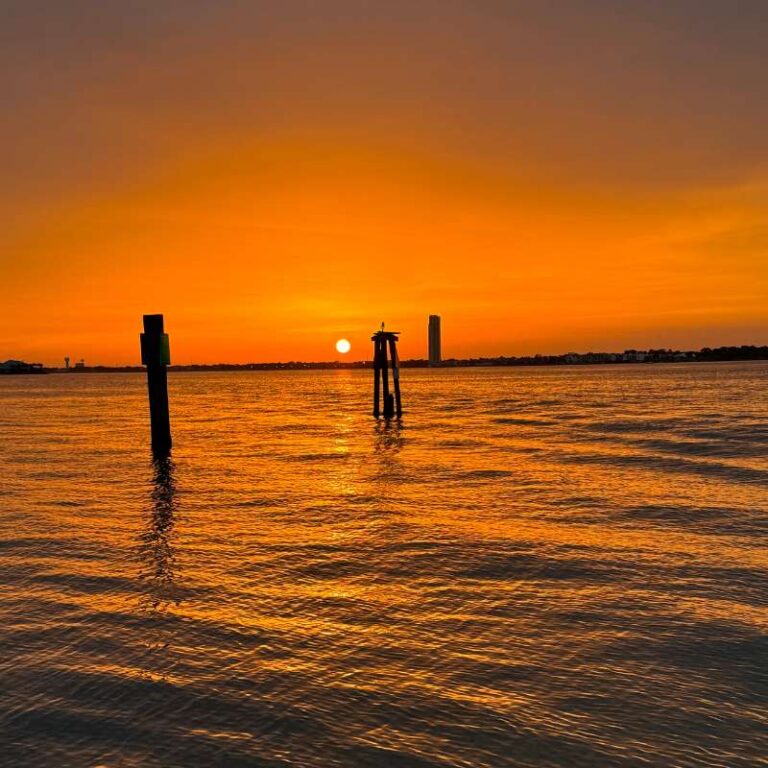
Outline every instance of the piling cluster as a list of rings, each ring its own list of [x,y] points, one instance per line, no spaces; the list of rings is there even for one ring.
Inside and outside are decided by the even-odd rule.
[[[398,332],[386,332],[382,322],[382,329],[373,335],[374,349],[373,365],[374,371],[374,401],[373,414],[377,419],[381,414],[380,403],[383,399],[383,418],[401,417],[402,411],[399,377],[399,361],[397,351]],[[390,393],[388,372],[391,365],[394,394]]]

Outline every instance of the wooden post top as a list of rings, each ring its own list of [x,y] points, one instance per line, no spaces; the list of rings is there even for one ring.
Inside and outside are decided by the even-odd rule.
[[[148,334],[160,334],[164,333],[164,316],[161,314],[147,314],[143,316],[143,320],[144,332]]]
[[[386,331],[380,330],[375,333],[371,338],[372,341],[382,338],[386,340],[392,340],[397,341],[397,338],[400,332]]]
[[[144,333],[140,334],[141,348],[141,360],[143,365],[152,366],[168,365],[171,361],[170,354],[170,347],[168,334],[164,333],[164,318],[162,314],[143,315]]]

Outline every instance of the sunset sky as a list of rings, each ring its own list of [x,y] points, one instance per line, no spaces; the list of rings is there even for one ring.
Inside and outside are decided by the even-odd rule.
[[[442,315],[444,357],[768,343],[768,3],[763,0],[388,0],[384,1],[0,0],[0,65],[2,182],[0,186],[0,277],[4,314],[0,335],[0,360],[12,357],[60,365],[65,354],[92,364],[138,364],[142,313],[164,312],[175,363],[337,359],[335,340],[349,337],[354,360],[370,356],[370,335],[381,322],[402,333],[402,357],[426,357],[427,315]]]

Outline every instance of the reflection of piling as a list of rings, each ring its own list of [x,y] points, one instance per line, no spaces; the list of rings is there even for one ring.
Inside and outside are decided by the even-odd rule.
[[[146,568],[142,576],[158,589],[173,583],[173,551],[171,543],[176,505],[176,492],[173,463],[169,456],[155,458],[153,462],[154,474],[151,497],[152,503],[148,526],[142,537],[143,541],[143,550],[142,555]]]
[[[153,457],[154,476],[146,514],[145,525],[140,534],[137,551],[138,561],[138,609],[151,621],[144,621],[138,641],[146,651],[141,657],[139,669],[146,678],[155,681],[164,681],[170,678],[176,658],[173,646],[176,639],[173,621],[166,620],[183,599],[183,591],[178,585],[179,576],[175,556],[175,518],[178,507],[173,460],[167,455]]]
[[[150,413],[152,450],[157,455],[168,454],[172,445],[170,426],[167,384],[167,366],[170,362],[169,337],[164,331],[164,320],[162,314],[143,316],[144,331],[141,335],[141,348],[142,364],[146,365]]]
[[[377,419],[381,413],[380,406],[380,390],[383,397],[383,418],[392,418],[395,414],[399,418],[402,414],[401,398],[399,380],[399,361],[396,347],[398,332],[384,332],[382,323],[382,329],[373,335],[374,349],[373,365],[374,369],[374,405],[373,414]],[[389,384],[389,368],[390,364],[392,369],[392,378],[394,394],[390,393]]]

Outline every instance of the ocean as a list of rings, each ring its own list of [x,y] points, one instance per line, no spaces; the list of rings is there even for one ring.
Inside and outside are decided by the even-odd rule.
[[[768,363],[722,364],[402,370],[403,421],[377,423],[371,416],[372,374],[362,371],[170,373],[169,380],[174,449],[170,460],[154,462],[150,454],[145,379],[133,373],[0,377],[0,766],[56,767],[472,768],[614,766],[753,768],[768,758]]]

